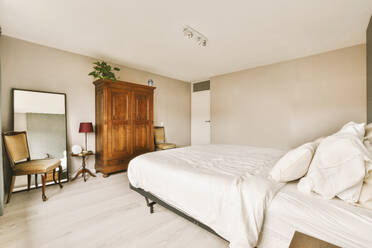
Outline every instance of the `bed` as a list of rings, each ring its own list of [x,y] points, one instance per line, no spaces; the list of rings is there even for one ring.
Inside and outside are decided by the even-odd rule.
[[[262,230],[258,247],[288,247],[295,230],[301,232],[336,245],[342,247],[354,247],[363,248],[372,247],[372,210],[367,209],[351,205],[339,199],[326,200],[314,193],[310,195],[302,193],[297,190],[297,182],[292,182],[284,186],[275,196],[266,212],[264,224]]]
[[[372,235],[366,235],[372,232],[372,211],[359,208],[337,200],[326,201],[314,195],[305,195],[297,191],[295,184],[291,183],[286,185],[277,183],[271,180],[267,176],[273,165],[286,151],[268,148],[227,145],[207,145],[188,147],[145,154],[134,159],[129,163],[128,174],[131,188],[145,196],[150,208],[157,202],[208,230],[229,241],[231,248],[250,247],[287,247],[295,230],[303,232],[307,234],[344,247],[369,247],[372,243]]]

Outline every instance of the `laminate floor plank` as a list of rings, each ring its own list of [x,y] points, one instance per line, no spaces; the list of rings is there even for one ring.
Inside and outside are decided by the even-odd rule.
[[[58,247],[101,248],[107,247],[112,248],[120,247],[129,248],[204,248],[208,247],[219,248],[228,248],[228,243],[221,239],[166,209],[155,204],[155,213],[151,215],[143,197],[129,189],[129,182],[126,173],[119,173],[106,178],[99,175],[95,178],[90,177],[87,183],[80,179],[64,184],[63,190],[56,185],[47,187],[46,192],[49,201],[41,202],[41,188],[27,192],[14,193],[10,203],[4,208],[4,216],[0,217],[0,248],[41,248]]]

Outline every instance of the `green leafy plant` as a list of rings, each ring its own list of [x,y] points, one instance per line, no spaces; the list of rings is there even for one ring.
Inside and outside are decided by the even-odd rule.
[[[94,71],[91,72],[87,75],[93,76],[96,80],[96,78],[101,79],[106,79],[116,81],[117,79],[114,73],[112,70],[116,71],[120,71],[120,68],[116,67],[112,67],[107,63],[104,61],[100,62],[99,61],[92,63],[96,66],[92,67],[94,68]]]

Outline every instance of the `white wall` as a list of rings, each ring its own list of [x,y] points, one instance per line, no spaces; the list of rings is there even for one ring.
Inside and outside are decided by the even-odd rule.
[[[289,148],[324,135],[328,135],[342,127],[347,121],[366,122],[366,45],[359,45],[351,47],[303,58],[214,77],[211,78],[211,126],[212,143],[225,143],[272,147]]]

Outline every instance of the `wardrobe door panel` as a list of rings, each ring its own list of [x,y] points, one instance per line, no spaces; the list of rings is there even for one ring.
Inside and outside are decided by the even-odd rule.
[[[148,137],[150,136],[150,129],[148,125],[144,124],[139,124],[135,126],[135,132],[134,147],[136,152],[144,152],[149,151],[149,141]]]
[[[109,88],[108,91],[108,146],[109,159],[119,159],[125,156],[132,154],[132,148],[131,141],[132,143],[131,110],[132,110],[131,103],[131,93],[130,89]]]
[[[153,96],[152,92],[139,90],[135,90],[133,94],[133,118],[134,126],[133,124],[134,132],[134,137],[133,141],[134,149],[134,153],[138,154],[146,152],[153,151],[154,147],[153,132]]]

